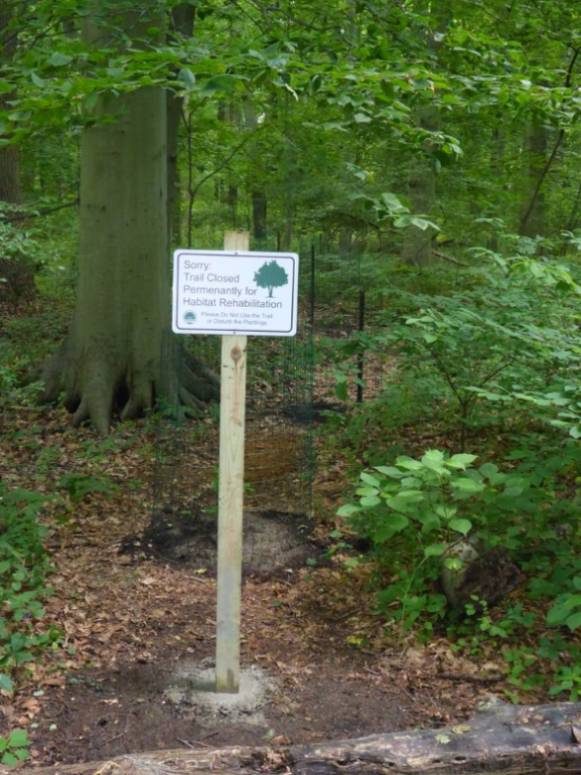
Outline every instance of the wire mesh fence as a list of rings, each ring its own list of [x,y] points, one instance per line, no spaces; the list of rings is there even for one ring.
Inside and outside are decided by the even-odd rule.
[[[253,514],[308,531],[312,516],[312,490],[314,474],[313,401],[314,364],[312,295],[313,283],[313,262],[306,260],[302,265],[298,332],[295,337],[249,337],[247,347],[247,388],[244,493],[245,515]],[[216,522],[217,509],[219,436],[219,406],[213,405],[208,416],[202,419],[187,416],[178,406],[170,406],[159,417],[156,436],[156,459],[153,475],[153,522],[161,523],[167,534],[179,523],[182,534],[186,522],[194,537],[197,529],[206,535],[211,521]],[[186,337],[185,345],[218,374],[220,370],[220,336],[200,336]]]

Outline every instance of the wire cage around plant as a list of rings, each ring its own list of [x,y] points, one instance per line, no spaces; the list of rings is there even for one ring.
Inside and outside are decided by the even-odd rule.
[[[312,490],[314,474],[313,403],[314,353],[310,293],[310,267],[307,261],[302,273],[298,331],[295,337],[249,337],[247,344],[247,384],[244,483],[245,554],[247,570],[268,573],[276,567],[297,565],[309,551],[309,537],[312,526]],[[190,418],[179,406],[169,406],[157,417],[156,458],[153,474],[152,520],[143,543],[164,557],[208,568],[214,568],[217,509],[219,438],[219,406],[214,404],[203,418]],[[186,337],[185,345],[218,374],[220,366],[220,336],[200,336]]]

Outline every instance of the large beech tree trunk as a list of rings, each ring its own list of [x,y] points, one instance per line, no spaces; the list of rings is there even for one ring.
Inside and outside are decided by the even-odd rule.
[[[119,97],[100,96],[96,107],[95,124],[84,131],[81,143],[80,241],[79,276],[76,309],[68,337],[45,371],[45,399],[54,400],[62,390],[75,425],[90,418],[100,433],[107,433],[113,411],[119,409],[122,419],[134,417],[146,410],[173,384],[173,391],[195,410],[202,401],[217,397],[217,380],[192,358],[180,371],[178,385],[162,372],[162,349],[167,353],[170,325],[169,260],[167,217],[167,148],[166,93],[158,87],[147,87]],[[125,31],[135,36],[154,20],[156,1],[142,2],[138,14],[125,14]],[[92,23],[85,32],[88,42],[102,42],[105,32]],[[173,359],[163,367],[178,368]]]
[[[442,729],[399,732],[305,746],[209,749],[199,750],[169,750],[127,755],[105,762],[59,766],[23,771],[21,775],[167,775],[244,775],[284,773],[288,775],[347,775],[353,773],[372,775],[464,775],[471,773],[526,775],[570,775],[581,772],[581,745],[576,741],[581,732],[577,727],[581,704],[560,703],[552,705],[520,707],[502,704],[478,715],[469,722]]]

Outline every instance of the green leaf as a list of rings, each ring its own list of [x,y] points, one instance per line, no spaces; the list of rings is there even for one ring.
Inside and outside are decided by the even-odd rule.
[[[445,464],[453,468],[465,470],[468,465],[469,465],[477,459],[476,455],[465,453],[460,453],[452,456]]]
[[[412,476],[407,476],[401,479],[400,486],[405,489],[416,489],[421,486],[422,483],[421,480],[416,477]]]
[[[403,205],[398,197],[394,194],[390,192],[383,192],[380,197],[381,202],[383,203],[390,212],[396,212],[407,211],[407,208]]]
[[[360,480],[367,484],[377,488],[380,487],[381,483],[380,480],[376,477],[366,472],[360,473]]]
[[[431,227],[433,228],[437,228],[434,223],[426,219],[416,216],[410,216],[410,224],[423,231],[424,231]]]
[[[562,596],[557,603],[551,607],[547,614],[546,620],[549,625],[559,625],[565,623],[570,617],[570,615],[574,608],[581,606],[581,594],[567,595],[563,600]]]
[[[357,488],[356,494],[360,496],[370,496],[377,495],[379,491],[377,487],[366,486]]]
[[[568,609],[561,605],[555,605],[547,612],[546,620],[549,625],[559,625],[565,621],[569,613],[569,609]]]
[[[49,65],[57,67],[64,66],[69,64],[73,61],[73,57],[59,52],[54,52],[50,57],[48,61]]]
[[[18,758],[10,752],[7,752],[3,754],[1,761],[2,764],[8,767],[12,767],[16,766],[19,762]]]
[[[46,84],[45,80],[40,77],[33,71],[32,71],[30,75],[32,82],[39,88],[44,88]]]
[[[410,523],[408,518],[403,515],[395,513],[396,514],[390,514],[388,519],[387,519],[374,531],[373,538],[376,543],[382,543],[388,540],[398,533],[404,530]]]
[[[444,458],[444,454],[439,450],[429,450],[421,457],[421,463],[427,468],[437,473],[445,473]]]
[[[449,557],[444,560],[444,564],[447,569],[452,570],[459,570],[463,568],[463,562],[459,558],[455,557]]]
[[[213,77],[207,80],[204,85],[204,92],[215,92],[232,93],[236,88],[241,79],[235,76],[227,74],[221,74]]]
[[[568,628],[573,631],[581,626],[581,611],[578,611],[566,619],[565,623]]]
[[[451,482],[451,486],[459,493],[469,495],[480,493],[484,490],[484,485],[480,482],[475,481],[467,477],[453,479]]]
[[[386,504],[392,509],[396,511],[416,511],[416,505],[424,500],[424,494],[418,490],[403,490],[398,492],[395,496],[386,497]]]
[[[338,516],[344,517],[348,517],[352,516],[360,511],[360,507],[354,504],[344,504],[336,512]]]
[[[455,518],[449,521],[449,526],[451,529],[464,535],[468,534],[472,528],[472,524],[470,520],[463,518]]]
[[[190,69],[186,68],[182,68],[179,72],[178,76],[178,80],[187,88],[191,90],[195,88],[196,84],[196,80],[195,76]]]
[[[444,519],[450,519],[455,516],[457,512],[457,508],[441,504],[434,506],[434,512],[440,517]]]
[[[410,470],[421,470],[423,467],[422,463],[419,461],[406,456],[401,456],[396,459],[396,464],[401,467]]]
[[[365,508],[374,507],[381,504],[381,498],[375,495],[370,496],[366,496],[361,498],[360,502],[361,506]]]
[[[427,557],[440,556],[444,553],[446,549],[446,545],[441,543],[437,544],[432,544],[426,547],[423,554]]]
[[[397,468],[392,466],[376,466],[375,470],[391,478],[402,478],[406,474]]]
[[[29,744],[28,737],[26,730],[20,729],[15,729],[10,733],[9,740],[9,747],[14,748],[25,747]]]
[[[14,688],[13,683],[9,676],[3,673],[0,673],[0,690],[10,692],[12,692]]]

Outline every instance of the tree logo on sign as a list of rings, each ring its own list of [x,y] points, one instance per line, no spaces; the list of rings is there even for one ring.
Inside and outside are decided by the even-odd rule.
[[[196,320],[196,316],[195,312],[191,311],[189,311],[184,315],[184,319],[186,323],[189,323],[193,324]]]
[[[268,290],[268,297],[272,298],[274,288],[282,287],[288,284],[289,280],[286,270],[277,263],[276,260],[264,263],[254,275],[254,281],[257,286]]]

